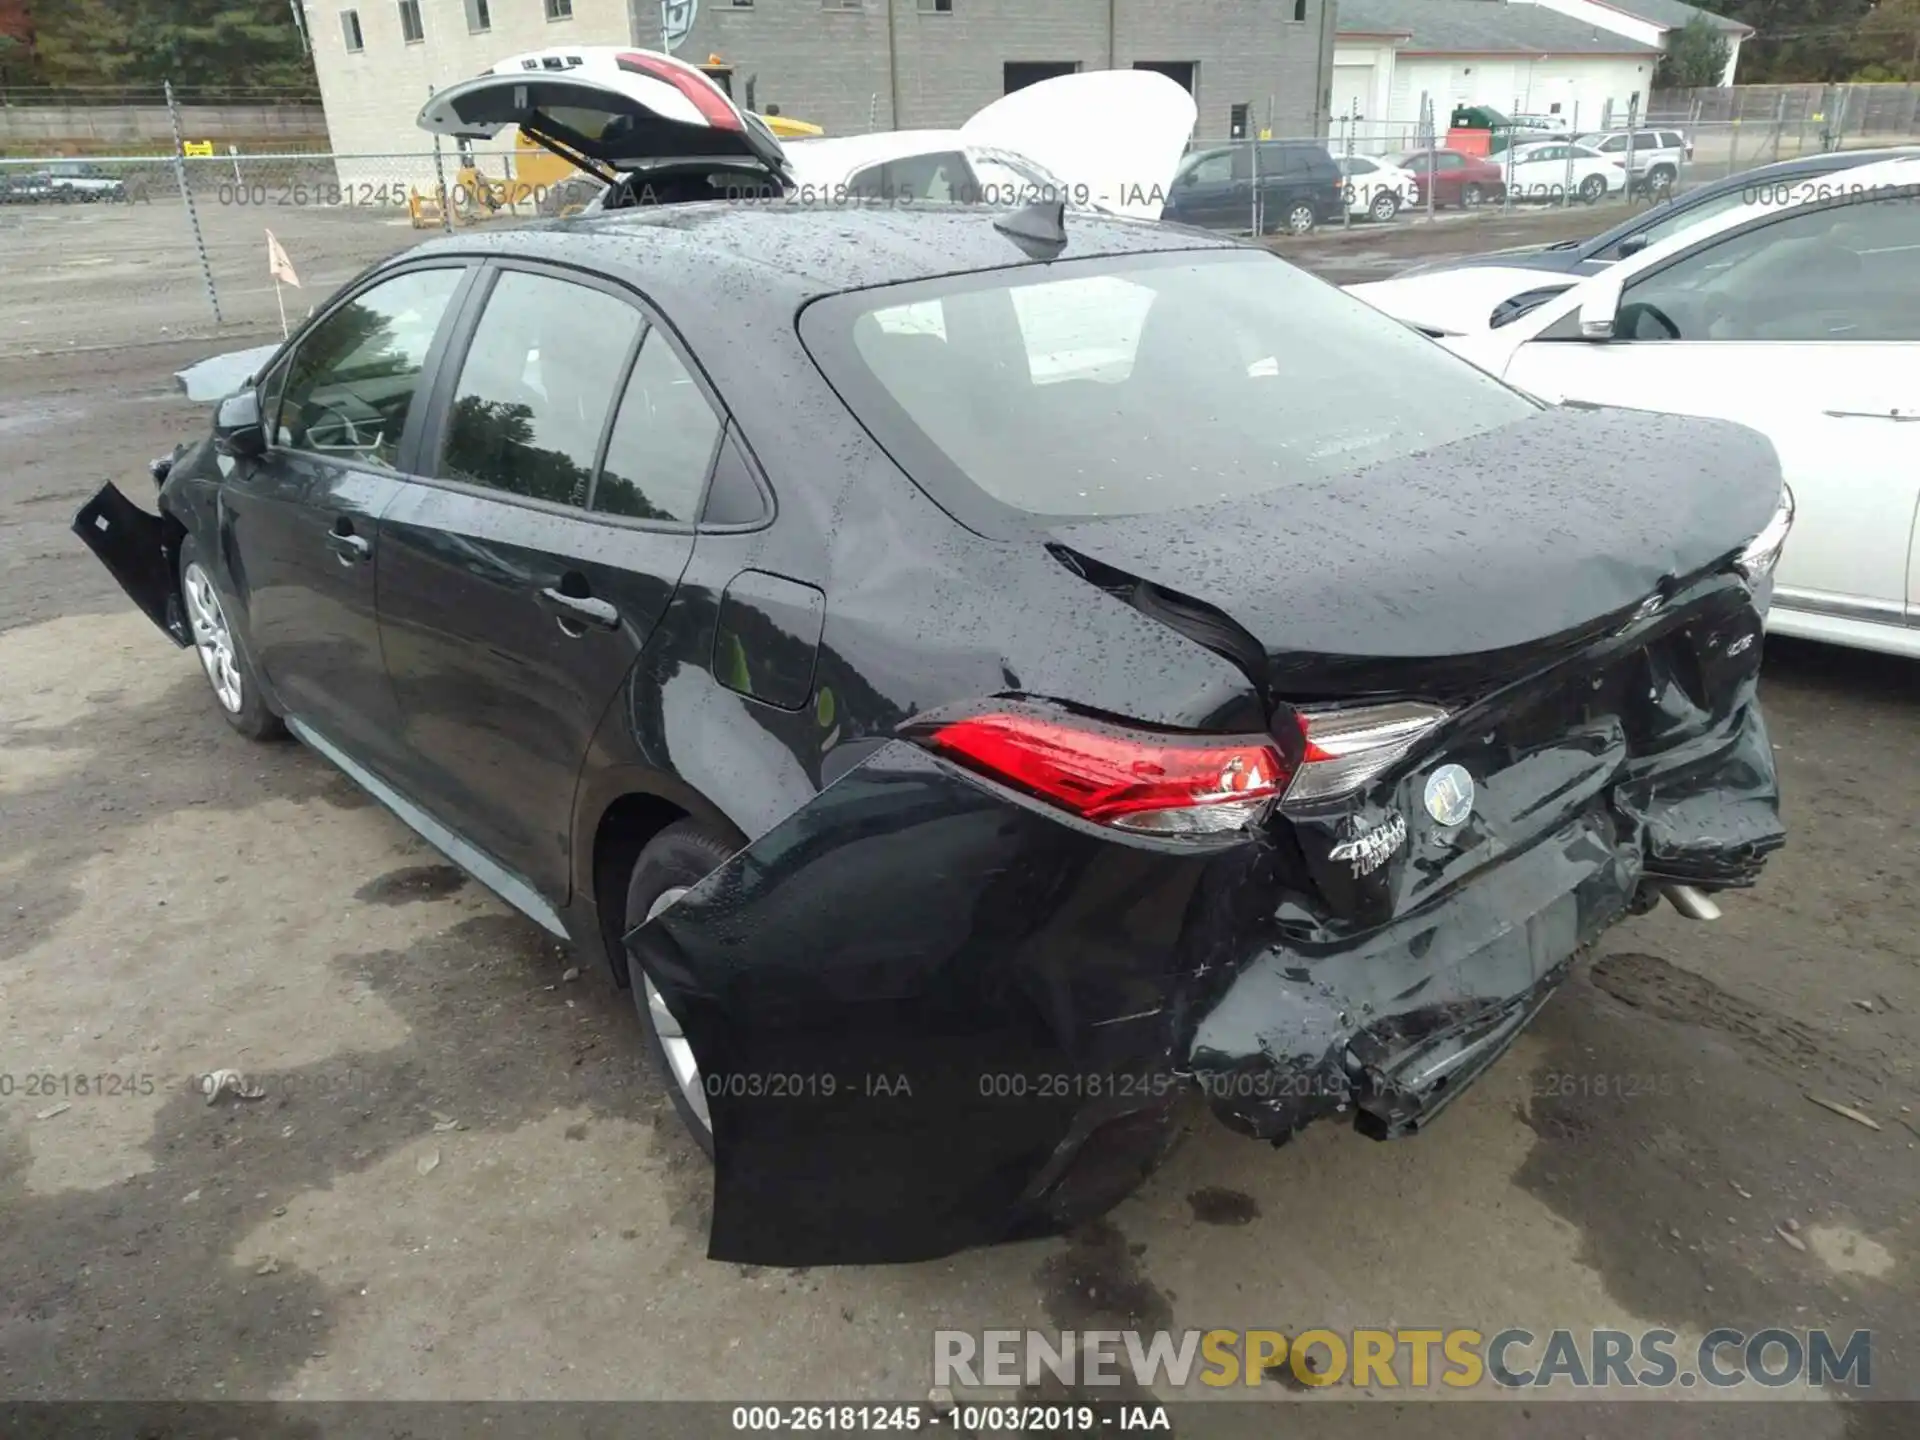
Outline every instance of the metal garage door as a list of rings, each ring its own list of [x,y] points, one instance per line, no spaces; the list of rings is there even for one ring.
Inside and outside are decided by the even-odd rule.
[[[1336,127],[1350,116],[1365,122],[1385,119],[1371,114],[1375,67],[1371,65],[1335,64],[1332,69],[1331,117]]]

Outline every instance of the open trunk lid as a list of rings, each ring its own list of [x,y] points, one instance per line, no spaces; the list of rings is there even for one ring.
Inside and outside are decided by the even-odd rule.
[[[684,160],[751,162],[778,179],[787,173],[786,153],[764,122],[743,112],[713,80],[697,68],[666,54],[627,47],[554,47],[509,57],[483,74],[437,92],[420,113],[417,124],[426,131],[456,139],[491,139],[513,126],[570,160],[584,160],[601,174]]]
[[[1171,601],[1226,618],[1261,650],[1281,690],[1347,694],[1402,687],[1430,661],[1455,669],[1576,637],[1728,559],[1766,526],[1782,494],[1778,460],[1764,436],[1729,423],[1628,411],[1558,408],[1489,432],[1351,472],[1205,506],[1063,524],[1049,530],[1058,554],[1093,577],[1132,577]]]

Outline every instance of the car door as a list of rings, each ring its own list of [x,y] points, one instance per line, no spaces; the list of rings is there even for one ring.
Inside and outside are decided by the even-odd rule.
[[[442,344],[472,269],[460,260],[439,260],[385,273],[337,302],[280,356],[261,383],[267,449],[255,459],[234,461],[221,493],[222,558],[242,612],[254,661],[287,712],[382,771],[389,767],[399,714],[381,657],[376,612],[377,521],[403,484],[417,446],[425,407],[417,403],[423,378]]]
[[[1576,286],[1534,338],[1516,347],[1504,378],[1541,396],[1719,417],[1749,425],[1772,439],[1797,502],[1797,521],[1776,577],[1775,606],[1849,619],[1902,624],[1913,578],[1911,552],[1920,500],[1920,252],[1920,187],[1852,196],[1757,219],[1681,250],[1626,277],[1612,340],[1579,340],[1578,300],[1618,276],[1618,270]]]
[[[1176,176],[1170,192],[1172,202],[1169,218],[1190,224],[1214,227],[1233,225],[1250,228],[1252,221],[1250,166],[1247,162],[1248,146],[1205,152],[1192,156]]]
[[[1544,144],[1516,151],[1509,183],[1517,195],[1532,199],[1546,198],[1565,188],[1567,179],[1566,159],[1571,150],[1568,146],[1559,144]]]
[[[412,768],[404,785],[426,809],[503,868],[509,891],[523,883],[558,907],[568,896],[568,842],[575,783],[592,736],[672,596],[693,547],[693,522],[722,427],[717,408],[672,338],[621,286],[514,260],[488,267],[435,388],[421,478],[405,486],[382,520],[380,539],[380,628]]]

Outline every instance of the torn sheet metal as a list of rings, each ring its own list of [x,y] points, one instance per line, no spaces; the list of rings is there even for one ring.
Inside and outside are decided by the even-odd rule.
[[[1278,812],[1266,827],[1209,849],[1116,834],[986,782],[900,739],[887,742],[627,940],[682,1022],[702,1065],[716,1141],[713,1258],[788,1265],[916,1260],[1072,1223],[1109,1208],[1154,1166],[1196,1098],[1242,1132],[1278,1140],[1321,1115],[1350,1114],[1365,1133],[1386,1138],[1419,1129],[1507,1047],[1563,980],[1577,955],[1667,878],[1720,887],[1749,883],[1782,837],[1771,756],[1755,700],[1758,617],[1738,580],[1712,576],[1596,640],[1456,711],[1435,742],[1355,798],[1317,813]],[[1337,848],[1395,818],[1405,839],[1364,872]],[[1453,766],[1471,778],[1471,809],[1428,804],[1427,780]]]

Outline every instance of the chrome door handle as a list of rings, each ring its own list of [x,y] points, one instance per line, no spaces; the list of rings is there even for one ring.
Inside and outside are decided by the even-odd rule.
[[[363,537],[349,533],[343,534],[336,531],[328,534],[328,543],[342,564],[353,564],[367,560],[371,553],[371,543]]]
[[[588,596],[569,595],[554,587],[545,587],[539,593],[539,603],[564,626],[569,624],[589,626],[612,631],[620,626],[619,611],[609,602]]]

